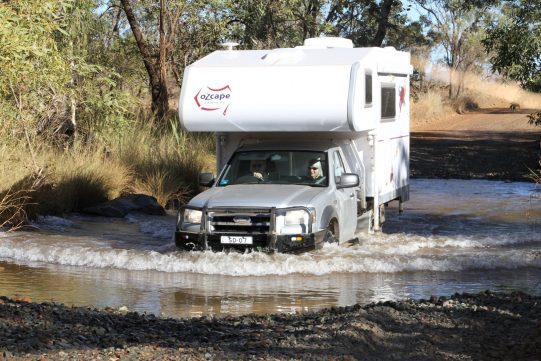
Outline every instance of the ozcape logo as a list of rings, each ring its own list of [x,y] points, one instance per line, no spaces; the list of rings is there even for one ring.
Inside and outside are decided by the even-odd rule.
[[[231,89],[229,85],[219,88],[204,87],[199,90],[194,97],[195,102],[200,109],[204,111],[212,111],[223,110],[222,114],[225,116],[227,112],[231,99]]]

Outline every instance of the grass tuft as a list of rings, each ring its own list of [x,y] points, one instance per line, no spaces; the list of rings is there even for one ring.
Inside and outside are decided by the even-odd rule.
[[[447,116],[451,112],[451,108],[446,104],[440,91],[436,90],[430,90],[426,92],[420,93],[416,102],[412,103],[411,110],[411,118],[420,121],[427,121],[435,119],[440,119]]]
[[[37,190],[42,184],[44,177],[41,170],[39,172],[31,174],[16,182],[7,189],[0,191],[0,228],[16,229],[27,223],[28,220],[35,218],[37,211],[37,204],[34,197]]]
[[[154,196],[161,205],[166,206],[169,201],[182,201],[198,190],[197,179],[200,172],[204,169],[209,169],[214,161],[212,154],[214,150],[214,139],[211,135],[203,134],[189,134],[181,131],[173,126],[169,129],[156,131],[152,129],[152,124],[148,123],[135,128],[120,141],[112,152],[118,156],[121,163],[131,165],[134,176],[132,190],[137,193],[142,193]]]
[[[464,94],[456,98],[451,101],[451,106],[454,111],[459,114],[463,114],[469,111],[471,111],[479,109],[479,106],[476,100],[474,100],[472,96],[468,94]]]
[[[176,122],[172,122],[170,127],[156,129],[151,122],[146,121],[113,138],[103,138],[91,144],[76,143],[71,148],[64,150],[51,146],[44,141],[34,140],[31,148],[36,157],[32,159],[27,143],[11,140],[0,147],[0,227],[19,226],[39,214],[62,214],[80,210],[128,193],[141,193],[154,196],[162,206],[177,205],[199,190],[197,182],[198,174],[203,170],[212,170],[214,166],[214,137],[209,134],[189,134],[181,131],[175,126]]]

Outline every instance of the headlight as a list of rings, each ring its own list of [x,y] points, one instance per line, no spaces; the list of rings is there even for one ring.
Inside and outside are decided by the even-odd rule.
[[[291,211],[287,211],[285,214],[285,225],[308,225],[310,216],[308,212],[304,210],[295,210]]]
[[[184,214],[184,223],[199,224],[201,223],[202,214],[202,210],[189,209],[185,209]]]
[[[177,223],[177,230],[195,233],[200,232],[201,229],[202,211],[197,209],[191,209],[187,208],[182,211],[180,211],[178,216]]]
[[[311,226],[315,221],[315,210],[311,209],[310,210],[302,209],[297,209],[293,210],[285,210],[282,212],[278,212],[276,219],[276,230],[277,234],[305,234],[311,232],[312,227]]]

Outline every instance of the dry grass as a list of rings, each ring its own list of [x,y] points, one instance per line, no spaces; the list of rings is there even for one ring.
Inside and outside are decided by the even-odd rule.
[[[531,175],[532,180],[538,184],[539,185],[541,185],[541,157],[539,163],[540,168],[536,170],[534,170],[530,169]]]
[[[106,158],[102,152],[97,150],[91,151],[80,150],[68,153],[59,153],[55,152],[50,155],[46,172],[46,181],[36,196],[42,212],[58,214],[66,213],[82,209],[117,197],[128,191],[133,178],[130,167],[113,158]]]
[[[458,97],[450,101],[451,108],[453,109],[455,113],[459,114],[463,114],[467,112],[479,109],[478,99],[475,95],[469,91],[467,91]]]
[[[541,94],[524,91],[517,83],[503,83],[494,79],[482,78],[479,74],[463,73],[459,75],[463,80],[463,88],[460,96],[454,99],[448,99],[448,72],[445,67],[432,65],[431,70],[426,76],[423,86],[423,91],[416,93],[416,97],[411,106],[411,116],[413,121],[423,123],[433,120],[450,119],[456,114],[460,114],[480,108],[496,108],[527,109],[541,109]],[[417,67],[425,68],[426,64],[420,62]]]
[[[26,210],[31,200],[31,192],[26,190],[15,190],[9,189],[1,194],[0,195],[0,229],[7,228],[12,230],[17,228],[24,224],[28,218]]]
[[[152,124],[134,127],[128,132],[112,140],[104,140],[95,144],[77,144],[67,151],[57,149],[36,141],[33,145],[36,156],[35,165],[31,158],[27,144],[13,141],[1,142],[6,145],[0,147],[0,225],[5,226],[19,225],[32,218],[38,213],[61,214],[80,210],[127,193],[141,193],[154,196],[164,207],[169,201],[181,202],[198,190],[197,175],[204,169],[212,169],[214,162],[214,148],[213,137],[206,135],[190,135],[180,132],[174,128],[157,131],[153,129]]]
[[[468,95],[480,108],[486,108],[497,107],[504,108],[508,107],[514,102],[524,109],[539,109],[541,106],[541,94],[529,92],[521,88],[519,84],[515,82],[503,82],[499,79],[483,77],[479,74],[468,72],[458,74],[463,80],[464,93]],[[448,70],[445,66],[437,65],[431,65],[431,71],[427,74],[427,78],[447,84],[449,80]]]
[[[137,127],[127,134],[113,147],[112,151],[122,164],[129,164],[133,171],[134,181],[132,185],[132,191],[136,193],[142,193],[154,196],[164,207],[168,201],[183,201],[198,189],[197,182],[198,174],[204,169],[209,169],[209,161],[213,159],[214,148],[213,137],[206,135],[193,135],[181,132],[174,127],[165,131],[154,131],[150,123]]]
[[[411,103],[411,119],[422,122],[432,120],[441,119],[448,116],[453,111],[450,105],[444,101],[444,97],[440,91],[436,90],[430,90],[427,92],[419,94],[418,101]]]
[[[43,183],[44,179],[43,170],[39,170],[31,173],[14,182],[7,188],[0,188],[0,228],[16,229],[25,224],[27,220],[36,217],[37,205],[35,201],[35,195]]]

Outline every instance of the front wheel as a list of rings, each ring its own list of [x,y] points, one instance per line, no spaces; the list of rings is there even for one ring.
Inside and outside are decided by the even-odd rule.
[[[331,220],[326,230],[326,231],[324,239],[324,243],[339,243],[339,233],[338,222],[335,220]]]

